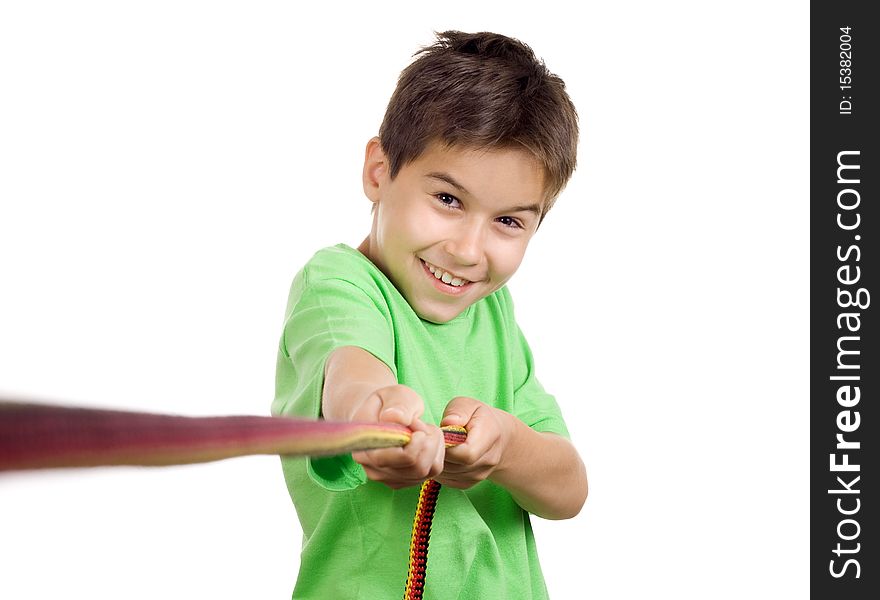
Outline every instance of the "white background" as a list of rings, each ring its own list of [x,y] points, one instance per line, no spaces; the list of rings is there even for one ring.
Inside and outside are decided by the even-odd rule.
[[[492,30],[522,38],[566,81],[583,123],[579,169],[534,241],[511,287],[545,387],[557,395],[590,474],[591,494],[583,513],[569,522],[534,521],[545,574],[553,598],[806,598],[808,593],[808,25],[805,2],[745,2],[717,6],[703,2],[390,2],[303,8],[287,2],[177,2],[4,2],[0,18],[0,394],[11,397],[192,415],[267,414],[273,391],[275,354],[290,278],[317,248],[340,242],[356,245],[369,229],[369,207],[359,184],[363,146],[376,131],[400,70],[437,29]],[[0,475],[0,598],[288,598],[297,572],[300,531],[275,457],[252,457],[205,465],[152,470],[117,469]]]

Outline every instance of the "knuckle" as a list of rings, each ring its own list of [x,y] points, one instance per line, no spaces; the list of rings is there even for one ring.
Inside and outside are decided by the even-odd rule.
[[[476,463],[480,457],[474,449],[470,447],[464,447],[459,455],[463,463],[470,465]]]
[[[418,399],[419,397],[417,393],[411,388],[405,385],[401,384],[394,384],[391,388],[395,397],[400,400],[410,400],[414,398]]]
[[[434,475],[433,470],[433,464],[420,464],[413,467],[412,471],[414,478],[419,480],[429,478]]]

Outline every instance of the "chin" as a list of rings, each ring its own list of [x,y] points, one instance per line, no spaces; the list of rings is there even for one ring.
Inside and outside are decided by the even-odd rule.
[[[444,324],[454,319],[467,309],[467,306],[459,310],[454,309],[442,310],[415,310],[416,314],[422,319],[429,322],[437,324]]]

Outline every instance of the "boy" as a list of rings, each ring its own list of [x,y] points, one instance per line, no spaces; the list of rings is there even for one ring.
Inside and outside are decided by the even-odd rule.
[[[571,174],[576,163],[577,116],[561,80],[550,73],[523,43],[492,33],[469,34],[445,32],[402,72],[379,132],[367,145],[363,173],[364,191],[373,205],[372,231],[356,250],[343,245],[319,251],[294,279],[278,359],[274,413],[333,420],[400,423],[414,430],[408,446],[322,459],[284,459],[284,474],[305,535],[294,599],[400,598],[406,580],[410,535],[420,484],[431,477],[443,484],[433,522],[425,598],[547,598],[527,513],[553,519],[573,518],[584,504],[588,488],[584,466],[570,441],[556,402],[535,379],[530,351],[514,319],[511,299],[505,284],[517,269],[532,236]],[[463,425],[469,434],[465,444],[445,450],[440,425]]]

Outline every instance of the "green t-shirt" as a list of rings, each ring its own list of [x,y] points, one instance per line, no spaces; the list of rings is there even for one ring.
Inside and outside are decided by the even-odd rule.
[[[439,424],[448,401],[457,396],[469,396],[513,414],[535,430],[569,436],[557,404],[535,378],[530,350],[514,319],[510,294],[505,287],[476,303],[447,324],[435,324],[420,319],[386,276],[356,249],[341,245],[319,251],[293,280],[278,357],[273,413],[314,418],[320,417],[324,364],[331,351],[342,346],[360,346],[388,365],[400,383],[413,388],[425,402],[424,422]],[[283,472],[304,533],[300,569],[293,598],[331,600],[401,598],[405,586],[411,530],[419,491],[417,487],[395,490],[370,480],[350,455],[319,459],[283,458]],[[547,598],[528,515],[504,489],[486,480],[465,491],[444,487],[440,492],[432,527],[424,598],[449,600],[471,598]]]

